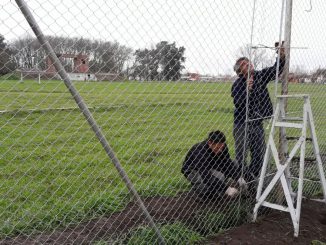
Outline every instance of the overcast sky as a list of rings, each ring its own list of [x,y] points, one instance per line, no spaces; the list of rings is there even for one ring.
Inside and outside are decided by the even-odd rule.
[[[254,0],[106,0],[28,0],[27,2],[45,35],[55,35],[96,39],[118,42],[134,49],[150,47],[161,41],[176,42],[176,46],[185,46],[186,71],[214,74],[233,74],[232,67],[234,61],[239,54],[238,49],[246,44],[250,43]],[[304,47],[308,49],[291,49],[291,63],[292,69],[299,66],[309,71],[326,65],[326,0],[311,0],[312,8],[310,12],[305,11],[310,9],[310,0],[294,0],[292,34],[292,46],[299,47]],[[253,45],[261,44],[272,46],[279,38],[282,0],[257,0],[256,3],[253,33]],[[1,34],[5,36],[6,40],[10,41],[30,33],[32,33],[14,0],[1,0],[0,29]],[[268,49],[268,53],[272,58],[274,53]]]

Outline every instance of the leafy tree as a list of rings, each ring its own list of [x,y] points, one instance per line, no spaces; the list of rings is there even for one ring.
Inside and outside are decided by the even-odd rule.
[[[138,77],[143,80],[177,80],[180,78],[182,69],[184,69],[183,64],[185,60],[184,54],[185,48],[183,47],[178,48],[174,43],[169,44],[168,42],[162,41],[155,46],[155,48],[149,49],[139,49],[134,53],[135,57],[135,62],[132,68],[133,72],[132,73],[134,77]]]
[[[318,80],[318,78],[324,79],[326,82],[326,68],[318,68],[312,75],[312,79],[311,79],[313,83],[316,83]]]
[[[133,74],[136,78],[137,76],[142,80],[157,80],[159,75],[158,70],[159,66],[158,61],[158,57],[156,53],[156,50],[152,49],[151,50],[147,49],[141,50],[139,49],[135,51],[135,64],[133,68]]]
[[[16,67],[15,63],[13,59],[13,55],[14,53],[12,49],[6,44],[4,36],[0,34],[0,75],[3,75],[8,73],[14,71]]]
[[[169,44],[165,41],[163,41],[156,45],[157,54],[158,53],[160,58],[160,62],[159,62],[163,69],[162,74],[162,79],[165,80],[176,80],[180,79],[181,75],[181,70],[185,68],[182,64],[185,60],[184,53],[185,49],[184,47],[176,48],[175,43]]]
[[[0,49],[4,49],[6,47],[5,38],[4,39],[3,35],[0,34]]]

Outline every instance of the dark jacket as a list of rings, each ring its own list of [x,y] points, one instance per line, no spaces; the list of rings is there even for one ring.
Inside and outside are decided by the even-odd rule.
[[[276,74],[277,62],[271,67],[266,68],[260,71],[254,71],[254,77],[253,86],[249,93],[249,99],[248,118],[249,120],[256,119],[253,123],[261,123],[263,120],[263,118],[271,117],[273,114],[273,108],[271,100],[269,94],[267,86],[269,82],[276,79]],[[231,95],[232,95],[235,108],[234,109],[234,124],[241,124],[245,123],[246,117],[246,106],[247,82],[246,84],[247,77],[240,75],[238,79],[234,83],[232,87]],[[281,74],[283,70],[285,62],[285,59],[280,59],[279,74]]]
[[[185,160],[183,164],[181,172],[187,177],[191,172],[193,170],[197,170],[200,174],[205,184],[211,180],[211,175],[210,170],[216,170],[222,172],[226,178],[231,178],[235,179],[239,178],[241,173],[235,165],[230,156],[227,145],[225,143],[225,147],[221,153],[216,155],[209,147],[207,141],[202,142],[198,143],[192,147],[186,156]]]

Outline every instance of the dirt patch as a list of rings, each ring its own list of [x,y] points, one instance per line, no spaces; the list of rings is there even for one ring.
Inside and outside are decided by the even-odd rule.
[[[248,223],[230,230],[218,236],[208,238],[204,244],[226,244],[230,245],[235,244],[244,244],[242,245],[251,244],[249,245],[262,244],[311,244],[311,241],[316,240],[326,242],[326,205],[323,203],[313,201],[303,200],[301,212],[300,227],[299,237],[294,239],[293,232],[293,227],[289,212],[284,212],[274,211],[266,217],[259,219],[257,223]]]
[[[107,217],[103,217],[84,222],[74,226],[71,226],[62,230],[56,230],[51,232],[27,236],[23,234],[13,238],[8,238],[4,240],[0,240],[0,244],[89,244],[95,241],[112,239],[113,233],[117,236],[122,234],[138,226],[147,224],[147,222],[137,203],[131,201],[123,211],[108,215]],[[193,223],[197,213],[204,210],[219,210],[219,205],[213,202],[204,202],[198,198],[194,198],[193,194],[189,193],[183,193],[175,197],[155,197],[145,198],[143,201],[149,212],[156,222],[165,223],[170,223],[176,221],[181,221],[187,224]]]
[[[267,216],[261,219],[258,223],[246,224],[228,231],[223,234],[216,237],[210,237],[204,244],[292,244],[308,244],[315,239],[322,241],[326,241],[326,205],[321,203],[305,201],[303,203],[300,227],[300,239],[293,239],[293,229],[289,214],[282,212],[274,212]],[[19,235],[16,237],[0,240],[0,244],[90,244],[101,239],[109,242],[117,236],[125,233],[138,226],[147,224],[142,212],[136,203],[131,201],[123,211],[112,214],[85,222],[63,229],[50,232],[45,232],[28,236],[24,235]],[[191,226],[193,224],[198,224],[198,214],[210,211],[219,211],[225,208],[225,202],[232,206],[232,200],[228,200],[222,199],[217,202],[204,202],[200,199],[196,198],[190,193],[184,193],[174,197],[150,197],[143,200],[146,207],[156,222],[165,223],[171,223],[175,221],[180,221]]]

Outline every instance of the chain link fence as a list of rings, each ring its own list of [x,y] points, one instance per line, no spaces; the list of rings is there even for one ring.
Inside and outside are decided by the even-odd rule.
[[[257,0],[235,1],[169,1],[96,0],[16,1],[3,0],[1,5],[0,68],[0,187],[1,194],[0,215],[0,244],[50,243],[55,244],[164,244],[188,244],[202,241],[208,236],[252,220],[258,178],[272,121],[272,109],[276,102],[275,95],[281,94],[285,59],[282,47],[273,44],[284,40],[285,1],[261,1]],[[325,110],[326,76],[325,12],[326,6],[323,1],[300,0],[293,3],[292,20],[290,70],[288,74],[288,94],[310,94],[321,159],[325,169],[326,149]],[[311,144],[307,141],[303,195],[307,197],[319,197],[323,194]],[[289,101],[286,115],[302,117],[303,108],[302,103]],[[291,163],[292,189],[298,189],[299,164],[295,157]],[[25,1],[37,24],[31,23],[34,33],[20,10]],[[281,188],[275,188],[269,196],[270,201],[283,203]],[[275,175],[276,169],[271,158],[266,176],[267,181]],[[288,137],[300,136],[300,132],[291,129],[286,131]],[[261,209],[258,215],[265,215],[270,209]],[[289,150],[295,144],[288,141]],[[42,31],[35,35],[36,28]],[[251,153],[246,156],[246,149]]]

